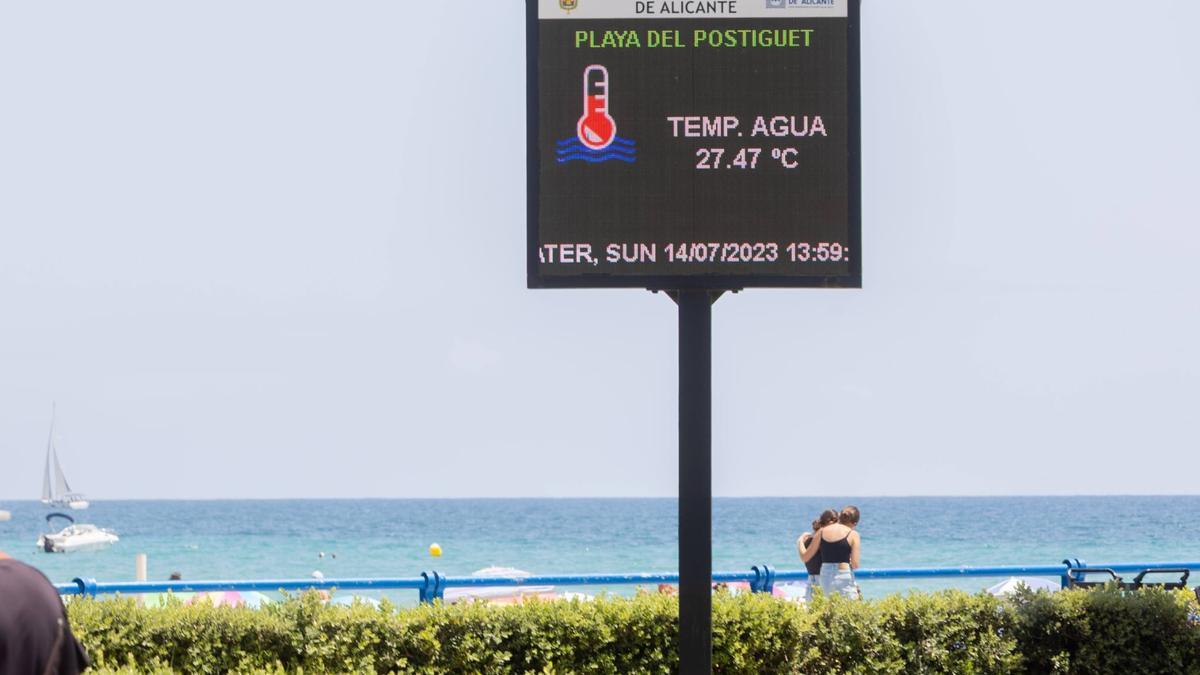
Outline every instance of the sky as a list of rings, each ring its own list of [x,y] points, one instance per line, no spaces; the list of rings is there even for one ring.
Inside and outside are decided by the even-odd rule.
[[[52,403],[57,402],[58,449],[71,484],[95,499],[304,497],[671,496],[677,492],[676,310],[666,297],[638,290],[526,290],[525,285],[525,41],[522,3],[273,0],[188,2],[0,0],[0,502],[38,498]],[[859,290],[752,290],[722,298],[713,308],[713,491],[721,496],[1097,494],[1195,494],[1200,321],[1200,76],[1200,4],[1189,0],[1065,0],[1043,3],[865,0],[862,14],[863,288]]]

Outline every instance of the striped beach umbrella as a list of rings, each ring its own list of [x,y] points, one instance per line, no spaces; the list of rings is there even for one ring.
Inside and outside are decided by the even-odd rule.
[[[214,591],[197,593],[184,604],[192,605],[207,602],[215,606],[245,607],[258,608],[265,602],[270,602],[269,598],[262,593],[254,591]]]
[[[173,599],[185,605],[192,600],[196,594],[192,592],[181,592],[169,591],[171,592],[149,593],[141,594],[136,596],[142,606],[149,607],[163,607],[167,606],[169,599]]]

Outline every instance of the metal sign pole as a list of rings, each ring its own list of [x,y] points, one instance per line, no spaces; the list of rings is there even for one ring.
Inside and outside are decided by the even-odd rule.
[[[711,479],[711,305],[720,294],[702,290],[684,290],[672,294],[679,311],[679,560],[680,582],[679,605],[679,638],[680,674],[685,675],[708,675],[712,673],[711,586],[712,555],[711,540],[712,489]]]

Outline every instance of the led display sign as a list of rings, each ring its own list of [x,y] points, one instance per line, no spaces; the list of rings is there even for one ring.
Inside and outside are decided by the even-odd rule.
[[[861,285],[858,98],[858,1],[852,0],[528,0],[528,283],[530,287],[744,288],[753,286],[856,287]]]

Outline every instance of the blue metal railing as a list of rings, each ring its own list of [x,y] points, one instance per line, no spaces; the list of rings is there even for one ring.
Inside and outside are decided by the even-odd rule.
[[[72,583],[55,585],[61,595],[138,594],[142,593],[230,591],[380,590],[408,589],[417,591],[421,603],[443,598],[447,588],[541,586],[595,586],[679,583],[678,573],[543,575],[513,577],[444,576],[434,570],[415,577],[385,578],[232,580],[137,582],[100,582],[90,578],[77,578]],[[919,568],[858,569],[855,574],[858,580],[1028,576],[1059,578],[1064,588],[1071,584],[1073,568],[1104,568],[1119,572],[1139,572],[1145,570],[1177,569],[1200,570],[1200,562],[1139,562],[1087,564],[1079,559],[1068,559],[1057,565],[975,566]],[[755,565],[749,572],[713,572],[713,583],[748,582],[752,591],[771,593],[776,582],[806,580],[809,576],[805,570],[777,571],[770,564]]]

